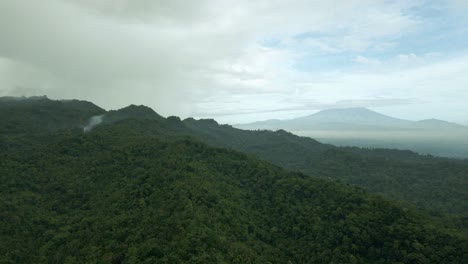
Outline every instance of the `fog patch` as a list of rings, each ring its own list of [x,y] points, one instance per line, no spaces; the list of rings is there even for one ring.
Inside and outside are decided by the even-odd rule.
[[[85,133],[91,131],[93,128],[102,123],[104,115],[95,115],[97,116],[92,116],[89,120],[87,125],[83,128],[83,132]]]

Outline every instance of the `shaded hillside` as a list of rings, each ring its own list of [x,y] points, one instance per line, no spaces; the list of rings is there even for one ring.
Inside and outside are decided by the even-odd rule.
[[[298,170],[310,175],[341,180],[364,188],[372,192],[379,193],[391,198],[405,200],[424,208],[426,208],[439,212],[468,216],[468,160],[456,160],[426,156],[422,156],[410,151],[382,149],[367,149],[343,147],[339,148],[329,145],[325,145],[307,137],[300,137],[284,131],[249,131],[236,129],[229,126],[208,125],[203,121],[186,120],[186,124],[193,130],[196,136],[212,144],[232,148],[254,154],[273,163],[289,169]]]
[[[190,118],[183,121],[190,130],[191,134],[211,144],[219,146],[232,148],[238,150],[256,154],[270,161],[273,161],[281,165],[288,164],[293,164],[298,161],[298,157],[306,155],[318,158],[319,154],[327,150],[335,148],[334,146],[322,144],[315,140],[310,138],[302,138],[283,130],[274,131],[252,131],[236,129],[228,125],[220,125],[213,120],[195,120]]]
[[[0,134],[6,134],[15,135],[21,133],[33,133],[37,134],[46,133],[50,133],[62,129],[80,127],[84,127],[87,123],[89,118],[94,115],[103,114],[105,110],[87,101],[71,100],[51,100],[46,97],[16,98],[15,97],[4,97],[0,101],[0,119],[3,123],[0,127]]]
[[[106,123],[112,123],[127,119],[133,119],[131,118],[137,119],[160,120],[165,119],[158,114],[152,109],[148,107],[142,105],[138,106],[134,105],[129,106],[118,110],[112,110],[107,113],[103,121]]]
[[[219,125],[215,120],[197,120],[190,118],[182,121],[177,117],[163,118],[149,108],[142,106],[132,106],[118,111],[110,111],[104,115],[103,124],[94,129],[99,130],[106,129],[106,133],[113,134],[123,130],[127,134],[137,136],[157,136],[161,138],[180,137],[188,136],[197,138],[213,146],[225,147],[249,153],[280,166],[293,170],[297,170],[316,177],[336,179],[359,186],[369,191],[381,194],[394,199],[404,200],[437,213],[446,213],[468,217],[468,161],[447,159],[424,156],[408,151],[377,149],[341,148],[323,144],[306,137],[299,137],[285,131],[251,131],[236,129],[227,125]],[[15,135],[4,134],[0,136],[0,151],[15,151],[24,152],[36,143],[53,142],[57,137],[37,137],[34,133],[18,139]],[[46,127],[61,127],[62,125],[54,115],[61,116],[61,112],[56,112],[51,115],[34,115],[34,124]],[[76,122],[69,121],[71,125],[67,131],[83,132]],[[18,118],[13,111],[9,118],[13,120]],[[89,119],[92,113],[87,113]]]
[[[428,216],[408,206],[402,206],[349,186],[285,170],[238,152],[212,147],[193,139],[180,139],[169,136],[142,136],[136,125],[142,121],[129,120],[112,125],[105,125],[87,134],[79,132],[56,135],[56,143],[45,146],[38,143],[32,151],[20,154],[0,154],[0,181],[0,263],[244,263],[462,263],[466,258],[467,239],[446,228]]]

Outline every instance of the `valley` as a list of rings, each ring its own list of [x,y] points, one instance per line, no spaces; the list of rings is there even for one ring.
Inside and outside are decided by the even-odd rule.
[[[428,154],[436,156],[464,159],[468,158],[468,127],[461,125],[440,120],[432,119],[417,121],[411,121],[394,118],[363,108],[346,108],[325,110],[309,116],[288,120],[269,120],[247,124],[235,125],[235,127],[246,129],[266,129],[273,130],[282,129],[290,131],[298,135],[310,137],[326,143],[342,146],[353,146],[369,148],[384,148],[404,150],[408,149],[423,154]]]

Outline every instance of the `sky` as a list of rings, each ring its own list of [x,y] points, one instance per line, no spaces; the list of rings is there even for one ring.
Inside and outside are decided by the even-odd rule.
[[[303,116],[328,108],[366,107],[391,116],[413,120],[433,118],[468,124],[468,15],[468,0],[413,1],[347,0],[256,0],[200,0],[196,1],[174,0],[1,0],[0,5],[0,96],[22,96],[45,95],[54,99],[78,99],[91,101],[106,109],[117,109],[131,104],[148,105],[163,116],[175,115],[183,117],[214,118],[220,122],[234,124],[270,119],[285,119]]]

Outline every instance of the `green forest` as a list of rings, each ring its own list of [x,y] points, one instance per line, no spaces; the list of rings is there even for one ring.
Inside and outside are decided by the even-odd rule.
[[[468,259],[467,205],[468,175],[468,161],[423,156],[408,151],[335,147],[283,131],[246,131],[219,124],[212,120],[180,119],[176,117],[164,118],[146,106],[132,106],[116,111],[106,111],[92,103],[81,101],[56,101],[45,98],[30,100],[0,100],[0,252],[0,263],[465,263]],[[90,117],[103,114],[103,121],[88,133],[82,132]]]

